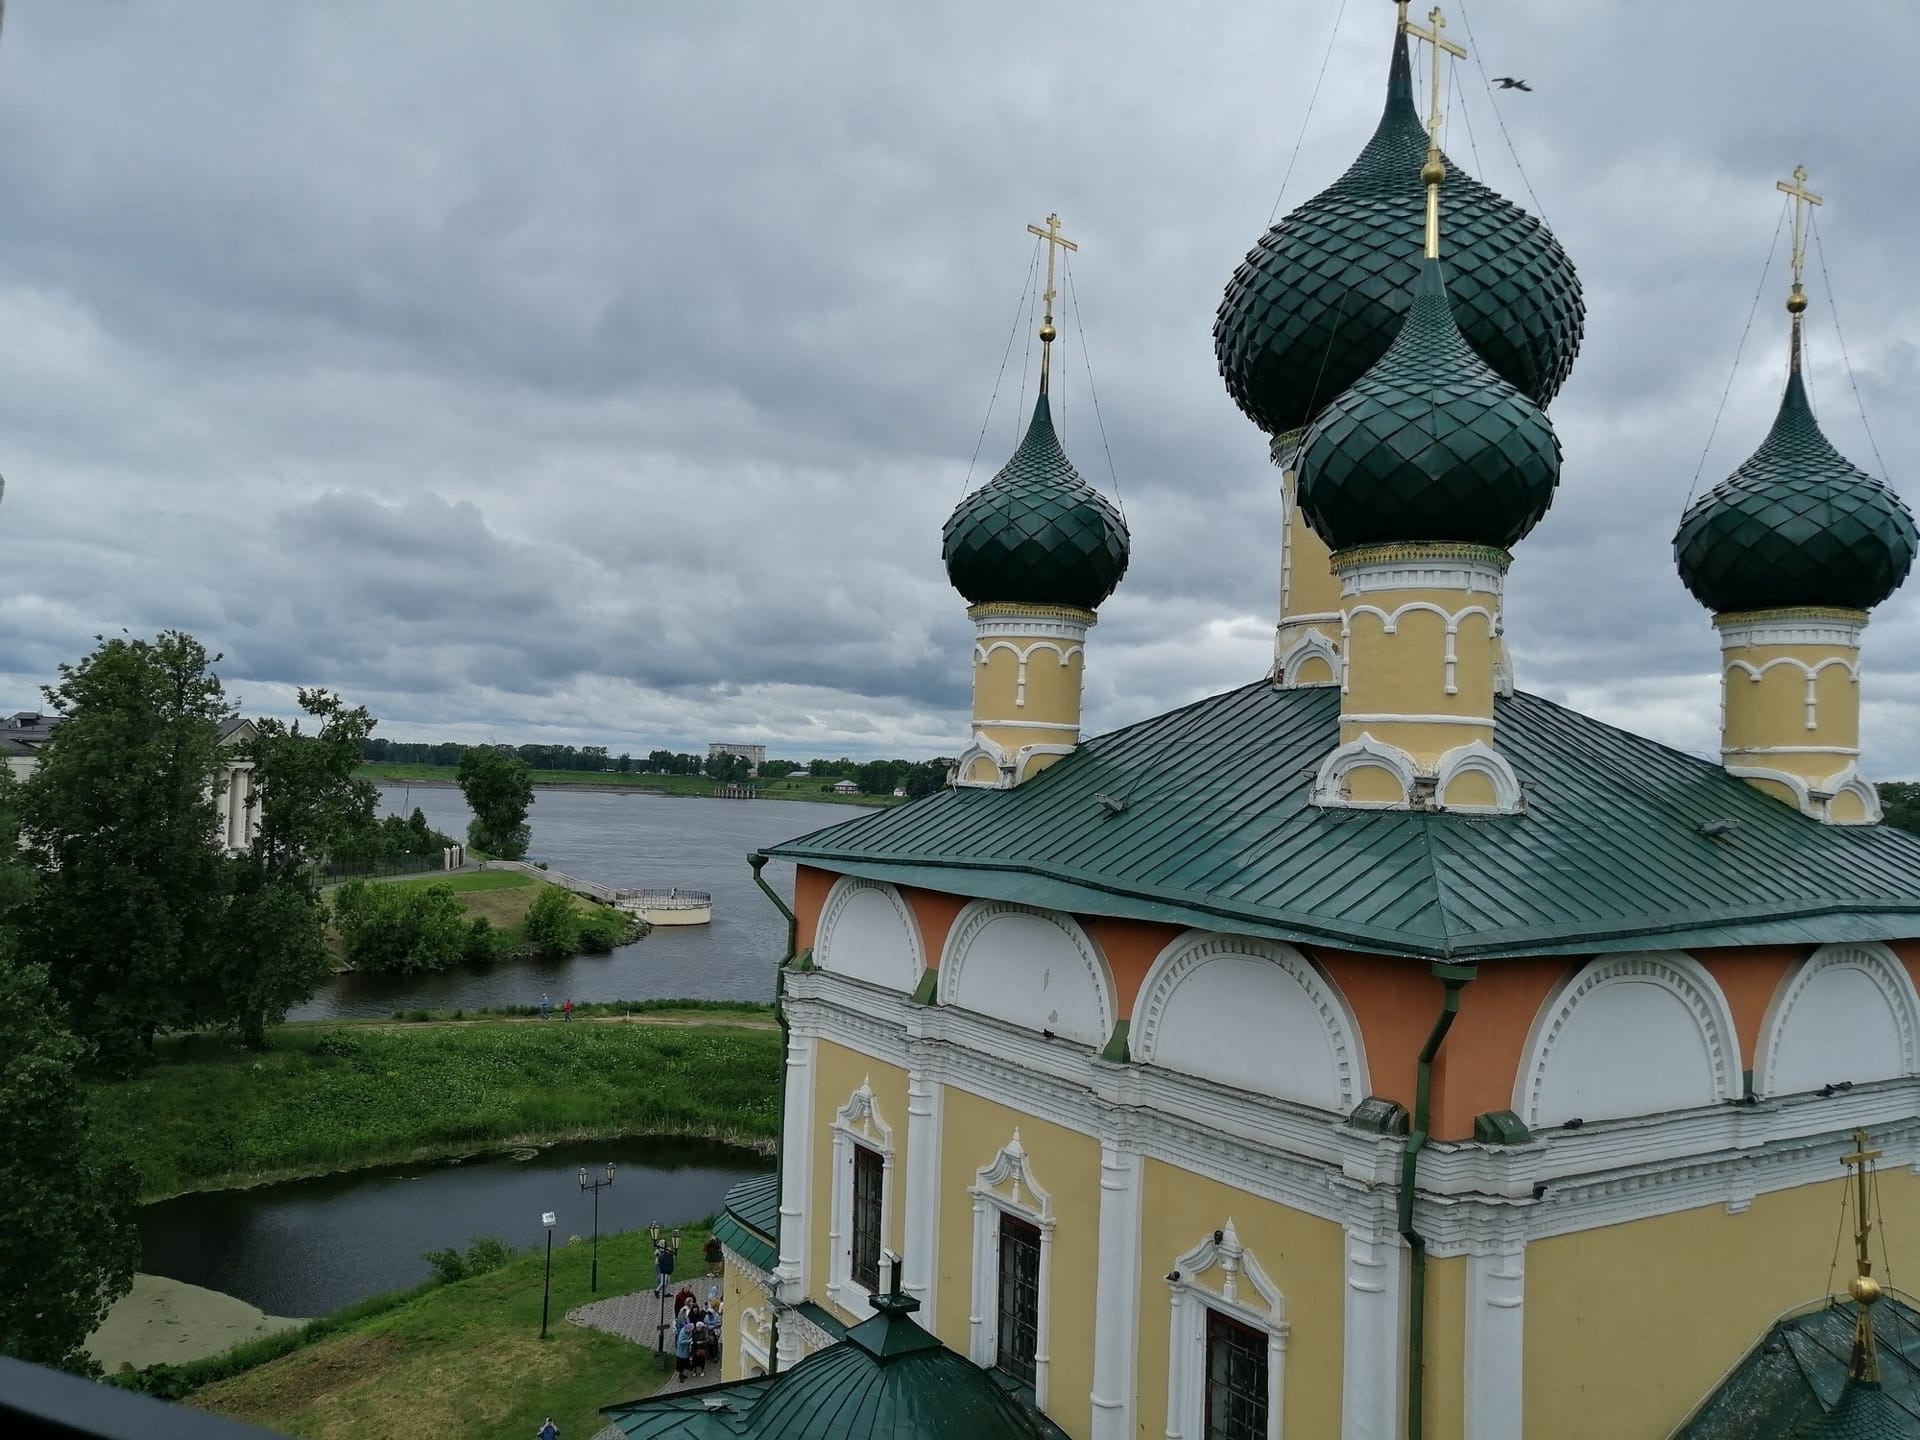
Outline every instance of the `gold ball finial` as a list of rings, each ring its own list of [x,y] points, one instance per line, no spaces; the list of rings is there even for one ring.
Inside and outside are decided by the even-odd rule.
[[[1431,187],[1440,185],[1444,182],[1446,175],[1444,165],[1437,159],[1429,159],[1421,170],[1421,181],[1423,185]]]
[[[1878,1282],[1869,1276],[1858,1276],[1850,1283],[1849,1292],[1853,1299],[1863,1306],[1870,1306],[1881,1298],[1882,1290]]]
[[[1791,292],[1786,302],[1786,309],[1790,314],[1798,315],[1804,312],[1808,306],[1808,300],[1803,290],[1796,285]]]
[[[1039,337],[1043,343],[1050,343],[1056,338],[1057,332],[1054,326],[1050,323],[1043,323],[1039,331]]]

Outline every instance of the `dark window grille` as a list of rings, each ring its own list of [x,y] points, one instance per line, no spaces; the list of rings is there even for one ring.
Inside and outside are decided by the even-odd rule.
[[[999,1232],[998,1309],[996,1368],[1028,1386],[1034,1385],[1038,1334],[1038,1300],[1040,1257],[1040,1232],[1034,1225],[1003,1212]]]
[[[1267,1440],[1269,1432],[1268,1395],[1268,1336],[1209,1308],[1207,1312],[1206,1345],[1206,1403],[1205,1440]]]
[[[851,1277],[854,1283],[876,1294],[880,1288],[880,1275],[883,1162],[880,1154],[862,1146],[854,1146],[853,1215],[851,1246]]]

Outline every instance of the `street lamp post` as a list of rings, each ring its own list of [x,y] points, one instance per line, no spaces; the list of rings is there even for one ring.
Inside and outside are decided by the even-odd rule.
[[[661,1355],[665,1353],[664,1334],[668,1324],[667,1289],[675,1268],[677,1254],[680,1244],[680,1233],[676,1228],[663,1238],[660,1224],[656,1222],[649,1227],[657,1279],[658,1319],[656,1341],[656,1349]]]
[[[610,1162],[606,1167],[605,1179],[589,1180],[586,1168],[581,1166],[578,1177],[580,1189],[593,1191],[593,1244],[590,1289],[597,1294],[597,1252],[599,1191],[614,1184],[615,1165]]]
[[[557,1220],[556,1212],[542,1212],[542,1223],[546,1233],[546,1250],[545,1277],[543,1287],[543,1303],[540,1336],[542,1340],[547,1339],[551,1282],[551,1265],[553,1233]]]

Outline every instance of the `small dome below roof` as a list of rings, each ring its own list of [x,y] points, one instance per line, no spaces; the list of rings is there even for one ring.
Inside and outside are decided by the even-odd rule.
[[[1213,328],[1221,376],[1236,403],[1263,431],[1277,436],[1308,425],[1332,398],[1349,388],[1384,355],[1400,329],[1422,261],[1425,195],[1419,176],[1430,142],[1413,103],[1405,34],[1395,35],[1387,104],[1375,134],[1346,173],[1267,232],[1230,280]],[[1535,404],[1545,406],[1569,375],[1583,335],[1584,304],[1574,266],[1545,224],[1447,161],[1441,196],[1454,316],[1469,344],[1499,374]]]
[[[1558,482],[1560,445],[1545,415],[1474,353],[1456,324],[1439,260],[1426,260],[1405,323],[1381,362],[1326,408],[1301,443],[1298,498],[1309,524],[1333,549],[1392,542],[1448,542],[1508,547],[1528,533],[1546,512]]]
[[[1920,1440],[1920,1422],[1904,1407],[1886,1393],[1879,1382],[1849,1377],[1834,1407],[1823,1416],[1793,1432],[1792,1440]]]
[[[944,526],[944,559],[952,585],[973,605],[1001,602],[1052,605],[1093,610],[1112,593],[1127,570],[1129,555],[1129,531],[1117,509],[1078,474],[1062,449],[1052,423],[1048,396],[1041,392],[1022,443],[1000,473],[961,502]]]
[[[1887,598],[1906,579],[1920,539],[1908,508],[1890,488],[1840,455],[1820,430],[1800,375],[1796,332],[1794,361],[1775,423],[1759,449],[1729,477],[1694,503],[1681,520],[1673,544],[1682,581],[1702,604],[1718,613],[1810,606],[1868,610]]]

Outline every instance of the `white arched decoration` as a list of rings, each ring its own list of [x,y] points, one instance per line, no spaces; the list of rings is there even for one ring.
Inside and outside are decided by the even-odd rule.
[[[1322,806],[1351,806],[1355,808],[1405,808],[1409,803],[1418,772],[1412,756],[1398,747],[1375,740],[1370,733],[1363,732],[1358,738],[1334,749],[1322,762],[1316,775],[1312,803]],[[1399,788],[1399,800],[1382,802],[1361,802],[1349,800],[1347,793],[1348,776],[1363,768],[1379,769],[1391,776]]]
[[[1763,1024],[1754,1068],[1756,1092],[1768,1096],[1807,1092],[1838,1081],[1867,1082],[1920,1074],[1920,999],[1904,966],[1884,944],[1868,942],[1825,945],[1791,968],[1778,987]]]
[[[1266,1336],[1268,1343],[1268,1438],[1278,1440],[1282,1433],[1285,1355],[1289,1330],[1283,1293],[1270,1280],[1253,1255],[1241,1246],[1231,1217],[1224,1225],[1176,1260],[1167,1277],[1172,1305],[1169,1363],[1168,1417],[1165,1433],[1169,1440],[1202,1440],[1206,1434],[1207,1310],[1214,1309]]]
[[[1435,800],[1442,809],[1471,813],[1514,813],[1522,807],[1522,794],[1519,781],[1510,764],[1500,752],[1478,739],[1446,751],[1437,762]],[[1479,775],[1487,780],[1494,796],[1493,804],[1463,802],[1451,797],[1450,790],[1455,779],[1467,775]]]
[[[1159,954],[1142,983],[1130,1048],[1136,1061],[1347,1115],[1369,1091],[1360,1031],[1337,988],[1297,950],[1285,943],[1194,931],[1181,935]]]
[[[822,909],[813,950],[813,963],[819,968],[908,993],[917,988],[926,963],[919,928],[911,909],[893,885],[843,876],[833,884]]]
[[[1043,1409],[1047,1401],[1050,1357],[1051,1267],[1055,1221],[1052,1196],[1036,1179],[1017,1127],[1011,1138],[988,1165],[979,1169],[968,1191],[973,1200],[974,1223],[971,1274],[970,1355],[976,1364],[991,1369],[999,1357],[1000,1216],[1011,1215],[1033,1226],[1039,1233],[1039,1255],[1035,1299],[1034,1404]]]
[[[1571,1119],[1600,1120],[1692,1108],[1740,1098],[1741,1067],[1735,1027],[1728,1004],[1713,977],[1692,957],[1676,952],[1648,952],[1595,959],[1563,979],[1542,1005],[1529,1038],[1526,1062],[1516,1080],[1515,1108],[1530,1128],[1547,1128]]]
[[[1111,1035],[1116,1010],[1112,983],[1104,962],[1080,926],[1067,915],[1004,902],[974,901],[963,909],[950,930],[938,972],[938,1002],[1095,1047],[1103,1046]]]
[[[1315,627],[1301,631],[1278,657],[1276,667],[1280,682],[1287,687],[1332,685],[1338,681],[1340,673],[1340,656],[1337,648],[1324,632]],[[1300,671],[1309,659],[1317,659],[1325,664],[1328,673],[1325,680],[1302,681],[1298,677]],[[1291,617],[1291,623],[1301,623],[1297,617]]]

